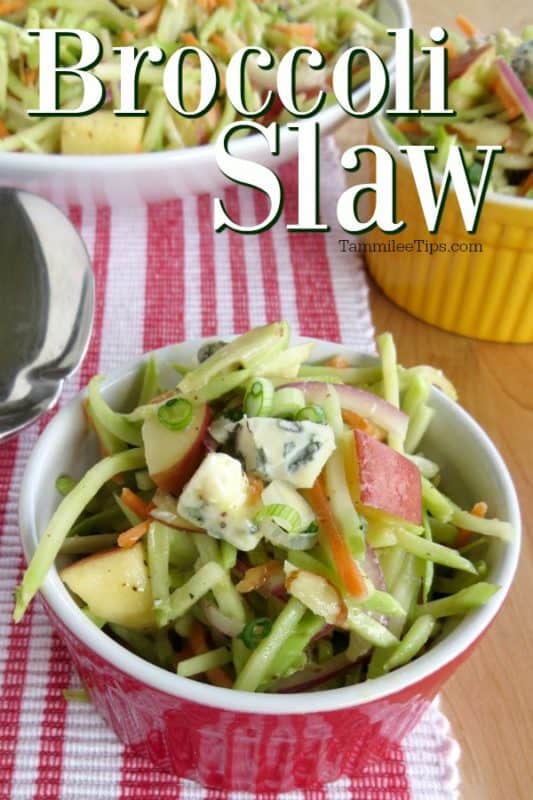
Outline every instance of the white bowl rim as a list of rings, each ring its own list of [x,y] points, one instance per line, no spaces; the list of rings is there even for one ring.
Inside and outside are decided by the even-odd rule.
[[[139,172],[149,171],[160,165],[179,166],[182,161],[201,159],[214,160],[215,143],[174,150],[132,154],[96,155],[65,155],[58,153],[40,153],[0,152],[0,174],[3,166],[26,168],[37,174],[42,174],[53,168],[55,174],[65,174],[75,170],[89,175],[96,169],[104,169],[109,173],[116,173],[133,170]],[[257,150],[259,134],[253,134],[236,140],[232,145],[232,153],[241,158],[251,157]],[[403,28],[412,26],[412,19],[408,0],[384,0],[399,19],[399,27]],[[331,118],[344,114],[347,120],[352,118],[335,103],[320,112],[311,120],[327,124]],[[355,98],[363,98],[368,91],[368,81],[355,89],[354,94]],[[394,55],[387,60],[391,83],[394,67]],[[287,133],[286,125],[281,125],[280,136]]]
[[[489,453],[502,484],[505,501],[510,511],[508,519],[515,531],[515,536],[505,549],[499,568],[500,590],[481,608],[469,614],[444,640],[409,664],[385,676],[349,687],[308,693],[280,694],[259,694],[220,688],[175,675],[136,656],[94,625],[79,608],[60,579],[55,567],[50,570],[41,589],[45,601],[65,626],[87,646],[124,673],[170,696],[202,705],[232,712],[278,715],[303,714],[341,710],[384,699],[425,680],[465,652],[483,633],[499,611],[511,586],[518,564],[521,536],[521,521],[517,494],[507,467],[492,441],[475,420],[460,406],[433,388],[431,397],[454,411],[470,429]],[[85,389],[59,411],[41,435],[27,463],[22,481],[19,502],[19,520],[22,544],[27,559],[33,551],[36,538],[28,498],[37,477],[33,475],[40,456],[51,446],[64,414],[83,399]],[[112,386],[132,375],[149,354],[145,353],[109,374],[104,386]],[[336,352],[352,357],[362,357],[370,361],[374,358],[345,345],[311,338],[294,336],[294,342],[310,341],[335,348]],[[152,352],[162,363],[176,357],[176,348],[180,346],[175,344]],[[196,348],[214,337],[205,337],[180,343],[188,348]]]
[[[385,113],[390,104],[396,80],[395,71],[392,72],[391,77],[388,97],[382,110],[376,115],[370,118],[369,124],[372,131],[381,144],[389,151],[393,152],[395,158],[400,160],[405,166],[409,168],[409,162],[407,156],[399,150],[399,146],[388,132],[384,124],[385,117]],[[523,198],[504,194],[500,192],[489,190],[485,196],[485,201],[489,200],[494,203],[500,205],[507,205],[518,208],[533,209],[533,199],[525,197]],[[438,179],[442,178],[442,173],[434,170],[434,174]],[[450,191],[455,191],[452,186]]]

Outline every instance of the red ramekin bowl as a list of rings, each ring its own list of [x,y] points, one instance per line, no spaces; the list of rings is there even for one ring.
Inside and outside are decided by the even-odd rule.
[[[42,585],[42,596],[52,623],[61,635],[97,710],[130,749],[150,759],[156,768],[216,789],[279,792],[316,786],[359,771],[372,759],[377,759],[409,732],[449,675],[459,666],[495,617],[504,600],[516,570],[520,546],[520,516],[516,493],[506,466],[490,439],[465,411],[434,388],[429,402],[437,411],[423,442],[422,451],[441,465],[443,486],[463,507],[485,498],[491,515],[511,521],[516,535],[509,545],[494,539],[488,551],[489,579],[502,587],[484,607],[451,624],[444,639],[416,660],[386,676],[351,687],[308,693],[265,695],[223,689],[173,675],[137,657],[97,628],[80,610],[53,568]],[[87,432],[80,395],[56,415],[40,438],[28,462],[20,494],[20,524],[23,547],[29,560],[58,500],[52,484],[61,472],[79,476],[99,457],[93,435]],[[117,407],[126,402],[135,387],[142,358],[111,374],[104,387],[105,397]],[[158,363],[185,362],[196,354],[200,340],[156,351]],[[318,360],[340,353],[356,364],[373,361],[336,344],[317,343],[314,354]]]

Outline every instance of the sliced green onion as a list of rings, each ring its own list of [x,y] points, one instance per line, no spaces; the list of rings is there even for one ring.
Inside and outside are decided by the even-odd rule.
[[[157,415],[160,423],[170,430],[175,431],[186,429],[189,425],[192,419],[193,413],[192,405],[190,401],[181,397],[177,397],[169,400],[164,404],[158,408]]]
[[[301,530],[301,518],[299,513],[293,508],[284,504],[277,503],[264,506],[255,516],[254,522],[259,523],[265,519],[271,519],[274,521],[288,533],[296,533]]]
[[[77,481],[65,474],[66,475],[60,475],[56,480],[55,485],[58,492],[63,496],[68,495],[76,485]]]
[[[290,550],[294,549],[299,551],[312,549],[316,545],[318,537],[318,531],[312,532],[303,532],[289,533],[271,520],[264,522],[261,528],[261,532],[266,540],[276,546]]]
[[[307,420],[319,424],[325,424],[327,420],[324,410],[319,404],[310,404],[299,410],[296,415],[296,420],[298,421]]]
[[[239,637],[244,643],[248,649],[252,650],[256,648],[260,642],[267,636],[268,636],[272,628],[272,622],[267,616],[249,621],[245,626]]]
[[[274,388],[271,382],[264,378],[255,378],[249,385],[244,397],[243,406],[245,414],[251,417],[264,416],[269,416],[272,408],[274,393]]]
[[[211,669],[225,665],[232,661],[232,653],[225,647],[222,647],[191,657],[180,662],[177,667],[177,674],[182,677],[188,677],[206,672]]]
[[[305,407],[305,399],[302,391],[294,387],[283,387],[275,391],[273,399],[271,415],[274,417],[293,419],[299,411]]]

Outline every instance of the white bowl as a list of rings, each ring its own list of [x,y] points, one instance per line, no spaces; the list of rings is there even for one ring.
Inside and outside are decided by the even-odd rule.
[[[332,711],[378,700],[416,685],[452,662],[457,663],[490,624],[504,601],[517,567],[520,549],[521,525],[517,495],[505,463],[488,436],[468,413],[436,389],[431,389],[430,404],[437,411],[423,442],[423,453],[441,465],[443,487],[459,505],[468,507],[482,498],[487,501],[490,515],[510,521],[516,535],[509,544],[493,539],[488,549],[489,580],[500,585],[501,589],[481,608],[469,614],[454,625],[445,638],[412,662],[386,676],[342,689],[287,695],[263,695],[223,689],[178,677],[137,657],[97,628],[80,610],[53,568],[48,573],[41,591],[53,614],[88,647],[107,661],[147,685],[192,702],[228,710],[281,715]],[[21,537],[26,558],[31,559],[38,541],[59,501],[53,488],[55,477],[63,472],[78,477],[99,458],[94,435],[87,432],[80,394],[58,413],[42,434],[28,462],[21,487],[19,511]],[[140,366],[147,357],[143,356],[111,374],[102,387],[105,398],[117,408],[136,395]],[[154,354],[160,364],[191,361],[204,339],[160,349]],[[339,353],[355,364],[374,364],[376,359],[365,355],[355,356],[349,347],[317,341],[313,355],[318,361]]]
[[[199,193],[211,193],[230,184],[216,165],[214,144],[185,149],[132,155],[84,156],[23,153],[0,153],[0,185],[10,185],[45,195],[57,203],[119,203],[130,206],[149,201],[157,201]],[[280,134],[280,155],[275,157],[270,154],[263,138],[258,135],[237,139],[230,147],[235,156],[270,166],[279,165],[292,158],[297,150],[297,136],[283,127]],[[412,24],[407,0],[378,0],[378,19],[391,28],[408,27]],[[326,109],[312,119],[319,122],[322,135],[328,134],[349,118],[338,104]],[[353,101],[358,104],[368,92],[368,84],[364,84],[354,92]],[[388,60],[389,69],[393,67],[394,58]]]

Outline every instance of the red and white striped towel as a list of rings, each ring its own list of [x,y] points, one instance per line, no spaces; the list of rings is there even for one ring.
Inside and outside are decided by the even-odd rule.
[[[75,394],[95,372],[109,370],[143,351],[198,335],[222,335],[278,318],[288,318],[295,333],[344,342],[360,350],[373,351],[373,331],[362,264],[337,248],[341,234],[334,229],[327,235],[287,234],[283,223],[295,219],[296,200],[294,191],[288,191],[284,216],[275,229],[255,237],[212,233],[210,196],[200,196],[134,209],[107,208],[67,210],[82,234],[93,259],[97,296],[94,332],[83,366],[65,387],[62,404]],[[0,798],[22,800],[127,800],[177,799],[184,800],[215,800],[219,794],[153,771],[148,763],[130,755],[89,705],[66,703],[61,690],[77,683],[65,650],[37,601],[17,627],[11,621],[13,588],[21,577],[24,564],[18,538],[17,497],[25,462],[44,424],[42,420],[0,448],[0,742]],[[402,746],[357,778],[347,777],[319,791],[286,795],[286,800],[449,800],[456,797],[458,748],[440,711],[434,705]],[[322,208],[331,212],[342,189],[342,176],[332,144],[325,142],[322,158]],[[264,201],[245,189],[229,189],[224,198],[232,214],[246,221],[264,216]],[[296,165],[287,165],[282,176],[286,187],[294,187]]]

